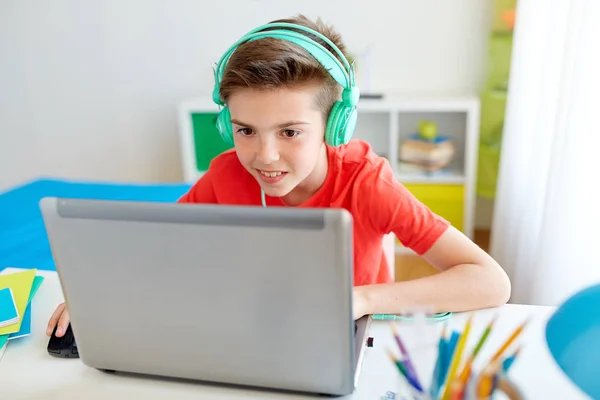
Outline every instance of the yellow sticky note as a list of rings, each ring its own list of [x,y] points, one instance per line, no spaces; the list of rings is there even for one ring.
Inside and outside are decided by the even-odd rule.
[[[27,306],[29,296],[37,270],[35,269],[12,273],[4,275],[0,275],[0,289],[10,287],[13,293],[15,304],[18,310],[19,315],[23,315]],[[0,335],[4,335],[20,331],[22,320],[17,323],[0,328]]]

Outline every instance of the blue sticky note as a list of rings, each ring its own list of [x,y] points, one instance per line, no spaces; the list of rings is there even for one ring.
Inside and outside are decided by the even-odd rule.
[[[12,325],[19,322],[19,315],[18,311],[11,288],[4,288],[0,290],[0,327]]]

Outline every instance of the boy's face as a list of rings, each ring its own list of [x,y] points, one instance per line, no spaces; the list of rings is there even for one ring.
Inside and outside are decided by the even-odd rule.
[[[327,173],[327,156],[324,140],[325,125],[321,111],[316,107],[316,98],[317,88],[305,87],[303,88],[268,90],[246,89],[235,92],[229,99],[228,104],[230,112],[236,153],[243,166],[255,177],[266,194],[270,196],[283,197],[285,202],[298,204],[308,199],[322,184]]]

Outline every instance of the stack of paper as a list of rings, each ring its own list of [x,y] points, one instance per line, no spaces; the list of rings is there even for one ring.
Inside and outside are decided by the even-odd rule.
[[[36,275],[37,270],[32,269],[14,272],[6,270],[0,273],[0,322],[5,309],[9,314],[11,310],[11,303],[7,300],[2,300],[6,294],[4,293],[10,293],[13,308],[17,316],[15,320],[6,324],[0,324],[0,353],[8,341],[30,335],[31,325],[31,302],[44,278]]]

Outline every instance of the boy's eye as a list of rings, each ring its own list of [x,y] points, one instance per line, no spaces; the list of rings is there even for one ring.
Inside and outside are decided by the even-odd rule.
[[[236,131],[239,133],[243,135],[249,135],[253,133],[251,128],[240,128]]]
[[[298,135],[299,133],[299,131],[295,130],[285,130],[284,129],[283,134],[285,137],[292,138]]]

